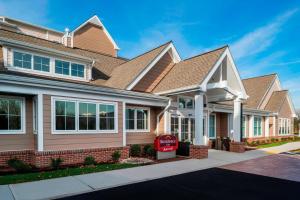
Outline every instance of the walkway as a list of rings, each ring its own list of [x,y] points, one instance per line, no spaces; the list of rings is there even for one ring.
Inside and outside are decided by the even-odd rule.
[[[78,194],[95,191],[108,188],[156,179],[205,169],[227,165],[239,162],[263,157],[271,153],[280,153],[282,152],[300,148],[300,142],[293,142],[295,143],[290,143],[280,146],[246,152],[242,154],[215,150],[209,150],[209,157],[206,159],[196,160],[198,159],[192,159],[170,162],[139,167],[119,170],[75,176],[52,179],[33,182],[7,185],[0,186],[0,194],[1,198],[9,200],[11,199],[22,200],[43,199],[56,198]]]

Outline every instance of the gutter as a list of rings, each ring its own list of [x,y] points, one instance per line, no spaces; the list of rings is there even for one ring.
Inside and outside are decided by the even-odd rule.
[[[170,108],[171,104],[171,99],[169,99],[168,104],[164,109],[164,110],[160,112],[157,116],[157,117],[156,121],[157,119],[156,130],[156,134],[158,137],[159,131],[159,119],[162,114]]]

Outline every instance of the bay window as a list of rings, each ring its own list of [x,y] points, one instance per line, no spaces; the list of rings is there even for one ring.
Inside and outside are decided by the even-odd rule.
[[[117,132],[117,121],[116,104],[114,103],[93,102],[89,102],[78,100],[66,100],[62,98],[54,98],[53,103],[54,101],[55,108],[54,117],[53,115],[54,125],[55,125],[53,129],[54,133],[102,133],[108,133]]]
[[[1,96],[0,101],[0,133],[21,133],[24,129],[24,124],[23,119],[25,118],[24,114],[24,99],[14,98],[2,98]]]
[[[254,116],[254,129],[253,127],[254,133],[254,137],[257,137],[262,136],[262,118],[259,116]]]
[[[148,132],[149,130],[149,109],[135,108],[127,108],[126,111],[126,129],[129,131],[135,131]]]

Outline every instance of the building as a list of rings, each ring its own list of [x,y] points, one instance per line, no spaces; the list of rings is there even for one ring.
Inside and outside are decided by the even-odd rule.
[[[254,140],[275,137],[286,137],[292,134],[293,120],[295,111],[287,90],[282,90],[278,76],[274,74],[241,80],[228,46],[223,47],[183,60],[171,41],[131,59],[120,58],[117,54],[119,49],[112,37],[96,15],[73,30],[61,32],[6,17],[0,17],[0,159],[0,165],[5,165],[5,161],[12,156],[16,156],[39,167],[48,166],[51,157],[62,157],[69,165],[82,161],[85,156],[92,155],[99,161],[107,161],[114,150],[122,151],[122,158],[128,157],[128,145],[152,143],[156,135],[169,133],[177,135],[180,141],[189,141],[193,144],[191,148],[191,157],[202,157],[207,155],[207,146],[216,147],[216,140],[221,137],[231,137],[231,151],[240,151],[245,139]]]

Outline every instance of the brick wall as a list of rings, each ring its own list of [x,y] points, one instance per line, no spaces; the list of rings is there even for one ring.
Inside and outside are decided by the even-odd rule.
[[[208,146],[196,145],[190,145],[190,156],[191,158],[200,159],[207,158],[208,156]]]
[[[51,151],[39,152],[31,150],[25,151],[18,151],[0,152],[0,166],[7,166],[6,162],[11,158],[15,157],[25,162],[26,163],[34,165],[39,168],[49,167],[51,162],[51,158],[60,158],[64,159],[62,165],[71,165],[82,164],[87,156],[93,156],[97,162],[103,163],[111,161],[112,157],[111,158],[112,153],[116,151],[120,151],[121,155],[121,159],[125,159],[129,157],[129,146],[125,147],[118,147],[106,148],[84,149],[73,150]]]
[[[243,142],[231,142],[230,145],[230,152],[242,153],[245,152],[245,143]]]

